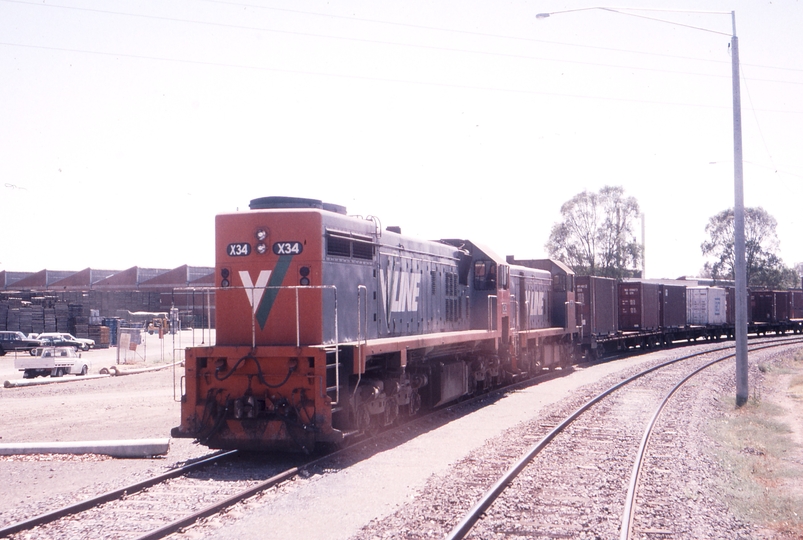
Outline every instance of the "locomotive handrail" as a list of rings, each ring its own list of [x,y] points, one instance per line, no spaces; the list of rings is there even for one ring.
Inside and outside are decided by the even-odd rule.
[[[487,314],[488,320],[488,326],[487,331],[494,331],[495,327],[496,319],[495,314],[493,308],[494,301],[499,298],[495,295],[488,295],[487,299],[488,307],[488,316]]]
[[[332,289],[334,296],[334,343],[339,345],[338,324],[338,309],[337,288],[333,285],[325,285],[315,286],[310,285],[306,286],[266,286],[261,288],[266,291],[270,290],[295,289],[295,315],[296,337],[296,346],[300,348],[300,321],[299,290]],[[173,288],[174,292],[210,292],[237,290],[243,290],[248,291],[252,305],[256,299],[255,291],[260,289],[260,287],[254,286],[249,287],[243,286],[238,286],[216,287],[199,287]],[[251,318],[251,327],[252,347],[256,347],[256,314],[252,311]]]
[[[274,289],[278,290],[285,289],[295,289],[295,312],[296,346],[300,348],[300,315],[299,290],[328,289],[332,290],[334,302],[334,344],[335,362],[332,366],[335,370],[336,395],[333,405],[338,404],[340,399],[340,384],[339,339],[337,286],[331,285],[325,285],[315,286],[310,285],[306,286],[264,286],[263,290]],[[241,289],[250,292],[250,300],[252,307],[256,299],[255,292],[259,287],[254,286],[250,287],[240,286],[216,287],[197,287],[173,288],[173,292],[206,292],[204,293]],[[251,316],[251,332],[252,348],[256,348],[256,310],[253,310]],[[211,326],[211,315],[207,321]]]
[[[295,299],[296,321],[296,346],[300,348],[300,319],[299,298],[298,287],[295,290]]]
[[[358,343],[362,342],[363,347],[358,347],[359,353],[359,364],[363,369],[363,362],[364,346],[367,345],[368,337],[368,318],[367,314],[368,300],[368,291],[366,285],[358,285],[357,289],[358,311],[358,328],[357,341]],[[364,310],[365,331],[363,334],[363,312]],[[362,292],[364,292],[365,298],[365,304],[362,303]]]

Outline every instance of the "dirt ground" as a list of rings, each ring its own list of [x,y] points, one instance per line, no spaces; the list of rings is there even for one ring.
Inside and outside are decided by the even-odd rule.
[[[178,424],[180,415],[179,396],[183,367],[127,376],[85,380],[71,375],[73,382],[18,388],[0,388],[0,443],[106,440],[117,439],[168,438],[172,427]],[[174,439],[167,456],[150,459],[117,459],[93,455],[78,456],[60,455],[0,456],[0,481],[4,495],[0,501],[0,527],[28,517],[72,503],[91,495],[102,493],[165,470],[177,463],[208,453],[208,449],[185,439]],[[789,377],[768,378],[768,382],[779,387],[762,389],[763,395],[785,395],[784,408],[794,433],[792,447],[799,450],[801,400],[797,394],[789,394],[791,383]],[[147,354],[140,352],[132,359],[136,366],[165,366],[172,363],[174,343],[170,341],[160,342],[156,336],[149,336]],[[86,351],[93,364],[91,373],[96,374],[102,367],[117,366],[117,349]],[[0,356],[0,382],[22,377],[13,367],[14,355]],[[603,364],[587,372],[615,370],[637,360]],[[199,345],[206,336],[181,335],[182,346]],[[538,390],[543,393],[550,386],[545,384]]]
[[[179,365],[158,371],[134,375],[82,380],[79,376],[65,375],[71,382],[14,388],[0,388],[0,443],[46,442],[169,438],[171,428],[178,424],[180,415],[179,386],[184,369]],[[8,524],[37,513],[69,504],[77,492],[84,496],[101,493],[153,473],[162,472],[173,464],[210,452],[188,440],[174,439],[167,456],[150,459],[117,459],[92,455],[81,456],[55,455],[0,456],[0,483],[3,487],[3,497],[0,501],[0,524]],[[165,366],[173,362],[173,338],[160,342],[157,336],[148,336],[147,353],[142,345],[135,355],[129,350],[127,368]],[[105,367],[117,366],[117,348],[92,350],[81,354],[92,361],[91,375]],[[0,357],[0,382],[21,378],[21,372],[14,370],[14,354]],[[184,346],[192,344],[193,336],[185,331],[180,336]],[[200,333],[194,342],[200,345]]]

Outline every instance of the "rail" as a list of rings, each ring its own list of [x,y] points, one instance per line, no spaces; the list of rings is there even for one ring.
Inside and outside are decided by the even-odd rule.
[[[639,479],[647,448],[656,422],[664,408],[674,394],[693,377],[708,368],[722,361],[736,357],[734,353],[716,359],[701,366],[687,375],[670,390],[656,409],[646,427],[635,459],[626,497],[622,518],[622,524],[620,530],[620,540],[629,540],[632,536],[632,527],[635,514],[635,498]],[[803,340],[794,339],[787,341],[754,347],[749,350],[751,352],[803,342]]]
[[[581,406],[554,428],[537,443],[533,446],[491,486],[444,538],[447,540],[460,540],[466,537],[476,523],[487,509],[491,506],[507,487],[542,450],[558,435],[580,416],[602,400],[621,388],[646,375],[670,365],[698,356],[735,348],[734,346],[725,346],[716,349],[684,356],[656,365],[620,382],[604,391]],[[777,343],[752,349],[768,348],[775,346],[784,346],[795,340],[786,340],[782,343]],[[732,354],[718,360],[719,361],[736,356]],[[632,513],[632,501],[626,512]],[[638,463],[634,467],[634,474],[637,478],[636,467],[641,467]],[[623,521],[623,531],[625,526]]]
[[[13,524],[0,529],[0,538],[55,521],[63,517],[79,513],[107,502],[119,499],[148,488],[170,479],[180,476],[197,469],[230,457],[236,454],[237,450],[219,451],[203,457],[185,465],[128,486],[110,491],[94,497]]]

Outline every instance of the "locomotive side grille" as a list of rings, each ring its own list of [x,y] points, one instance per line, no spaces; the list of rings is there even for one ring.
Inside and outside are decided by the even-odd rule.
[[[359,259],[372,260],[374,256],[374,247],[372,243],[368,243],[358,240],[354,240],[352,244],[353,257]]]
[[[367,236],[357,235],[352,233],[327,230],[326,237],[327,255],[364,260],[373,260],[375,253],[375,247],[371,238]]]
[[[350,245],[350,240],[330,235],[327,235],[327,254],[330,255],[344,257],[350,257],[351,252]]]

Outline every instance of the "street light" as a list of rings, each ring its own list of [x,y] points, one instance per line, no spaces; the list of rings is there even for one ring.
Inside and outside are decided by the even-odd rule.
[[[658,10],[627,8],[614,8],[598,6],[536,14],[536,19],[544,19],[557,14],[589,10],[602,10],[671,24],[724,35],[729,34],[630,12],[627,11],[648,11],[720,14],[730,14],[732,19],[731,50],[732,65],[733,105],[734,171],[734,241],[736,302],[735,307],[736,363],[736,405],[741,406],[746,403],[749,395],[748,381],[747,334],[747,296],[744,225],[745,219],[744,206],[742,144],[738,43],[735,21],[735,11],[725,12],[674,10]]]

